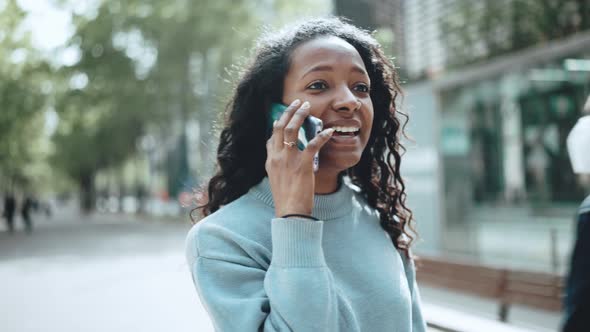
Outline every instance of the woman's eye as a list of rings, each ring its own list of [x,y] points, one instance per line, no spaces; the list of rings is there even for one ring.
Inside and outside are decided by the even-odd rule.
[[[354,87],[355,90],[361,92],[368,93],[370,90],[369,86],[365,84],[359,84]]]
[[[327,87],[327,85],[323,82],[314,82],[308,86],[309,89],[316,90],[326,89]]]

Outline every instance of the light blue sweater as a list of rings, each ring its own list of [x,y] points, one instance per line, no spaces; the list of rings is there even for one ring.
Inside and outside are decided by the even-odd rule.
[[[395,249],[388,235],[380,226],[376,212],[368,206],[363,198],[344,183],[337,192],[329,195],[316,195],[313,215],[321,221],[295,218],[283,219],[274,217],[274,208],[268,177],[251,189],[248,193],[197,223],[187,236],[187,259],[194,282],[202,303],[208,312],[217,331],[358,331],[379,332],[388,331],[405,332],[426,330],[421,310],[413,263]]]

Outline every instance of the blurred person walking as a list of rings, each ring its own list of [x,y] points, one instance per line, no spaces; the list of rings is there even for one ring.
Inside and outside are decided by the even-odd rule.
[[[3,215],[5,219],[8,231],[11,233],[15,232],[14,231],[14,216],[16,208],[16,201],[13,194],[11,193],[6,193],[5,197],[4,195],[4,200]]]
[[[577,239],[572,253],[570,269],[567,281],[565,300],[564,304],[565,312],[563,332],[570,332],[577,331],[581,332],[590,331],[590,195],[588,195],[578,210],[577,231]],[[590,177],[590,95],[584,105],[584,114],[574,126],[567,139],[567,146],[574,173]]]
[[[532,177],[534,188],[534,192],[538,200],[545,202],[549,200],[549,190],[547,181],[549,172],[550,162],[550,157],[547,152],[547,148],[544,143],[543,139],[546,135],[544,129],[539,131],[536,138],[531,142],[530,149],[527,160],[527,166]]]
[[[29,234],[31,234],[33,229],[31,217],[31,211],[33,208],[35,203],[31,196],[29,195],[25,195],[23,199],[22,205],[21,208],[21,216],[23,220],[23,222],[25,226],[25,231]]]

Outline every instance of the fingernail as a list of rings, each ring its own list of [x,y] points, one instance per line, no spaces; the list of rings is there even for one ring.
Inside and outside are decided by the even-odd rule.
[[[299,100],[301,99],[295,99],[291,104],[291,106],[295,106],[294,107],[299,105],[301,101]]]
[[[307,101],[305,101],[301,107],[302,109],[306,109],[310,107],[310,103]]]
[[[326,130],[326,135],[330,136],[334,133],[335,129],[331,128],[330,128]]]
[[[278,121],[279,120],[274,120],[273,122],[273,126],[276,125],[276,124]]]

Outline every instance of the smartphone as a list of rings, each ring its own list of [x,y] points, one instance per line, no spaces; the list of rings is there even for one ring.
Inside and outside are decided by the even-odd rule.
[[[309,115],[304,121],[302,125],[299,130],[297,142],[297,146],[299,150],[304,150],[312,139],[320,133],[323,129],[323,122],[319,118]],[[272,134],[272,130],[274,122],[280,118],[282,114],[287,108],[287,106],[282,104],[276,103],[272,103],[268,119],[269,135]],[[317,152],[314,158],[314,171],[317,171],[319,164],[319,157]]]

